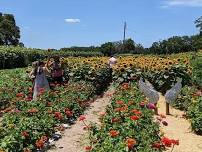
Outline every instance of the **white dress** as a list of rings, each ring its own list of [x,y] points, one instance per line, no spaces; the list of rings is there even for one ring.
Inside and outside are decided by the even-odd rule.
[[[40,91],[43,89],[46,91],[50,89],[48,81],[46,77],[46,75],[44,70],[44,68],[40,74],[39,72],[40,68],[38,68],[35,80],[34,81],[34,87],[33,100],[36,100],[38,95],[39,95]]]

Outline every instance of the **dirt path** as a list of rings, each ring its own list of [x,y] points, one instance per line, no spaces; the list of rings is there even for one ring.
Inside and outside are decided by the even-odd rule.
[[[86,146],[90,146],[87,144],[89,143],[88,136],[89,135],[87,131],[83,130],[84,125],[82,122],[78,121],[77,121],[75,125],[73,125],[71,129],[69,129],[65,130],[64,136],[60,140],[56,142],[56,148],[54,149],[49,150],[49,152],[84,152]],[[110,102],[112,95],[115,91],[114,87],[112,85],[106,93],[105,93],[103,97],[98,99],[93,103],[91,105],[84,115],[85,115],[87,124],[89,124],[89,122],[99,123],[99,113],[104,112],[105,112],[106,107]]]
[[[191,132],[191,129],[190,122],[182,117],[182,115],[185,113],[183,112],[170,107],[170,113],[171,115],[166,116],[165,120],[168,122],[168,126],[165,126],[161,125],[161,130],[165,133],[165,137],[166,137],[174,139],[179,139],[179,146],[176,146],[173,151],[174,152],[202,152],[202,136],[199,136]],[[165,114],[165,98],[161,95],[160,94],[160,99],[158,103],[159,109],[159,114]],[[172,150],[166,150],[169,152]]]

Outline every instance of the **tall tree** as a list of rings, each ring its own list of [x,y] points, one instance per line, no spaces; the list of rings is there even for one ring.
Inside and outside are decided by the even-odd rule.
[[[197,28],[199,28],[201,37],[202,35],[202,16],[196,20],[195,23]]]
[[[11,14],[4,14],[0,13],[0,45],[13,45],[15,46],[19,44],[20,34],[20,30],[18,26],[16,24],[14,16]]]

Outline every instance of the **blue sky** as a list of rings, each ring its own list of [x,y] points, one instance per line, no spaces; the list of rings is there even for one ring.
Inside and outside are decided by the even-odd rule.
[[[21,40],[27,47],[40,48],[57,48],[75,46],[82,46],[99,45],[107,41],[115,41],[123,39],[123,25],[125,20],[127,23],[127,31],[126,36],[135,40],[135,42],[143,44],[147,48],[155,41],[161,40],[176,35],[192,35],[197,33],[198,31],[195,27],[194,22],[198,17],[202,16],[202,0],[0,0],[0,12],[7,13],[11,13],[15,15],[16,21],[21,30]]]

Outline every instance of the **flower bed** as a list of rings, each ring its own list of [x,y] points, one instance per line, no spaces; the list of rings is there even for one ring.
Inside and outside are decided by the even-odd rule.
[[[59,131],[64,130],[64,124],[67,126],[73,124],[77,117],[82,114],[86,107],[88,107],[90,103],[97,94],[105,90],[109,84],[109,77],[106,69],[100,69],[97,74],[94,74],[94,80],[87,79],[81,80],[71,79],[69,83],[61,85],[55,84],[50,84],[53,89],[50,91],[45,93],[43,89],[41,90],[41,94],[37,101],[31,101],[32,93],[31,83],[24,69],[15,69],[13,70],[9,70],[1,71],[0,93],[0,97],[2,102],[2,107],[1,113],[3,113],[3,119],[0,126],[0,150],[9,151],[22,151],[27,152],[39,150],[44,150],[44,148],[47,148],[49,138],[53,137],[55,132],[59,130]],[[102,85],[100,87],[96,85]]]
[[[130,151],[137,151],[141,152],[145,151],[147,152],[158,151],[162,151],[166,147],[170,147],[173,145],[179,144],[178,141],[169,139],[161,136],[158,123],[154,122],[153,119],[154,112],[149,108],[153,108],[153,106],[149,106],[142,95],[138,90],[136,83],[132,83],[130,87],[128,84],[123,84],[116,92],[110,106],[107,109],[105,115],[101,117],[101,128],[96,127],[96,125],[91,126],[91,130],[90,137],[92,145],[87,148],[94,152],[115,151],[119,152]]]

